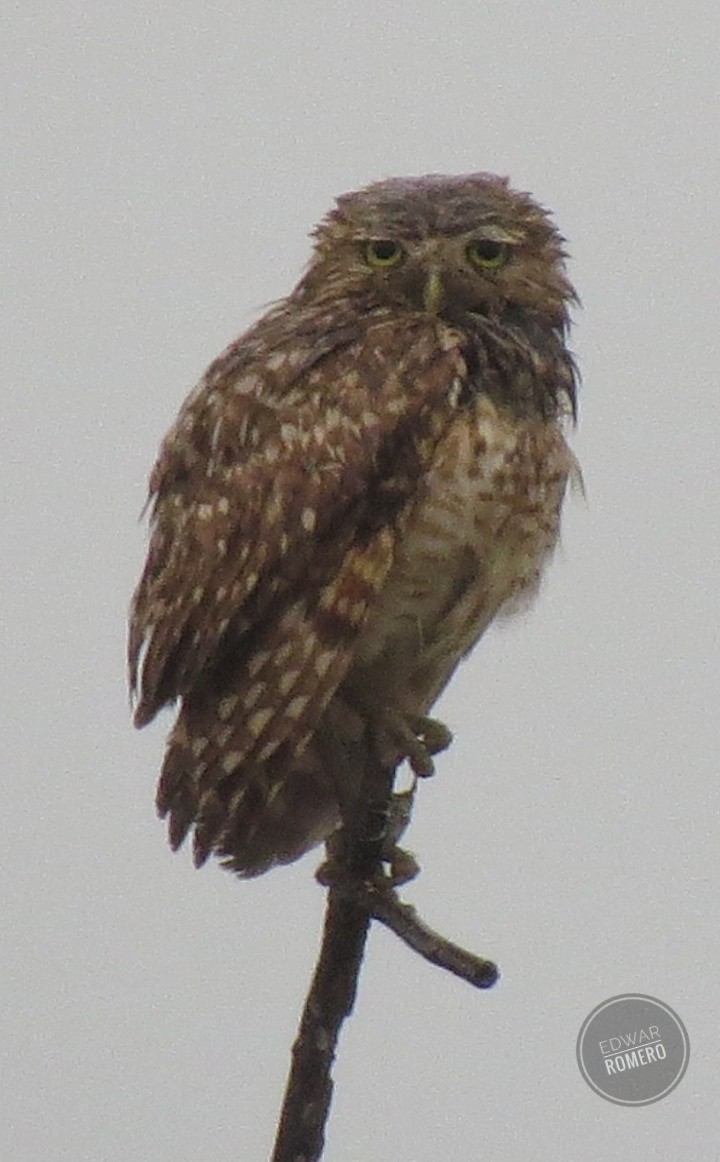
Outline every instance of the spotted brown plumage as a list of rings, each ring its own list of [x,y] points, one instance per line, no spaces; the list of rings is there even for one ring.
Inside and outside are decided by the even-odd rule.
[[[544,211],[501,179],[481,174],[458,178],[395,179],[343,197],[317,230],[315,254],[299,286],[211,365],[163,443],[150,483],[152,533],[147,562],[133,601],[129,645],[131,687],[137,698],[135,722],[144,726],[164,704],[180,700],[179,716],[170,735],[158,789],[159,813],[169,816],[173,847],[193,828],[196,863],[215,853],[240,874],[253,875],[298,856],[337,827],[344,795],[333,753],[368,730],[384,741],[393,762],[408,754],[416,770],[424,766],[425,717],[459,663],[496,615],[533,591],[558,537],[560,507],[573,460],[561,430],[576,401],[573,366],[564,341],[572,289],[565,276],[561,241]]]

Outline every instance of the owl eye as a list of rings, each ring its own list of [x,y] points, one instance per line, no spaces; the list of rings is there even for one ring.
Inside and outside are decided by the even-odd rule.
[[[404,253],[400,244],[390,239],[379,239],[366,242],[364,249],[364,257],[368,265],[374,268],[387,268],[398,264],[403,257]]]
[[[485,239],[476,239],[469,244],[466,251],[467,258],[472,265],[480,269],[494,269],[504,265],[508,256],[508,249],[506,243]]]

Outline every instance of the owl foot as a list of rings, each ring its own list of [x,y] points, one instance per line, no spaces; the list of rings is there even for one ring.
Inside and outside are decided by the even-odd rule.
[[[382,827],[376,838],[381,842],[379,857],[381,864],[389,870],[380,870],[369,882],[376,889],[394,888],[413,879],[419,874],[420,866],[413,854],[398,846],[398,841],[409,824],[414,800],[416,780],[408,790],[391,794]],[[350,878],[342,857],[342,843],[340,833],[336,832],[326,839],[327,859],[316,872],[316,879],[325,886],[342,886]]]
[[[398,711],[386,710],[382,718],[378,739],[380,754],[384,761],[399,761],[406,758],[414,774],[419,777],[428,777],[434,774],[434,765],[432,756],[446,749],[450,744],[453,737],[451,731],[442,723],[435,719],[420,715],[406,715]]]
[[[396,845],[391,852],[387,861],[389,865],[389,873],[384,879],[385,885],[395,887],[405,884],[416,878],[422,868],[412,853]]]
[[[398,887],[415,879],[421,869],[417,860],[412,853],[396,845],[388,853],[383,855],[383,864],[387,864],[389,870],[380,872],[367,882],[372,888],[381,890]],[[316,880],[324,887],[346,888],[357,882],[337,862],[331,855],[320,865],[315,874]]]

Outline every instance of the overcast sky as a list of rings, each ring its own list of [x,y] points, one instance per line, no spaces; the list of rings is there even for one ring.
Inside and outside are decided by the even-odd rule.
[[[533,613],[492,632],[457,674],[439,709],[458,737],[421,791],[408,841],[424,870],[403,894],[447,934],[500,961],[503,982],[482,994],[420,961],[387,932],[373,930],[355,1014],[341,1041],[327,1162],[717,1158],[718,1001],[719,501],[718,269],[720,265],[717,8],[715,3],[503,0],[188,3],[27,0],[1,16],[3,143],[10,273],[3,311],[0,499],[4,512],[1,702],[3,725],[2,1158],[19,1162],[256,1162],[269,1154],[297,1019],[315,957],[324,899],[312,877],[320,852],[249,884],[169,850],[152,802],[169,715],[139,735],[130,728],[124,674],[125,614],[147,545],[139,515],[156,447],[190,386],[221,348],[297,280],[308,253],[307,233],[339,193],[387,175],[498,170],[552,208],[572,254],[571,273],[584,302],[572,338],[583,376],[579,428],[573,442],[584,468],[588,499],[569,498],[562,546]],[[583,1082],[574,1055],[581,1022],[602,1001],[627,990],[653,994],[676,1009],[690,1032],[691,1064],[678,1089],[657,1104],[633,1110],[605,1102]]]

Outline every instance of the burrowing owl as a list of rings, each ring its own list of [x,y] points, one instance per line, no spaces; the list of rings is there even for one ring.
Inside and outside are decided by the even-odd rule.
[[[187,400],[163,444],[150,481],[152,532],[147,562],[133,601],[129,645],[130,681],[137,700],[135,723],[142,727],[163,705],[181,700],[158,785],[158,810],[169,817],[170,843],[177,848],[192,827],[198,866],[212,853],[246,877],[297,857],[336,829],[345,792],[330,756],[351,737],[381,738],[387,762],[407,758],[418,773],[429,773],[432,753],[449,737],[427,714],[459,663],[499,612],[533,591],[557,539],[561,503],[574,462],[561,430],[575,409],[575,375],[565,339],[573,291],[564,271],[562,241],[542,208],[496,175],[389,179],[343,196],[317,229],[311,263],[296,288],[218,358]]]

